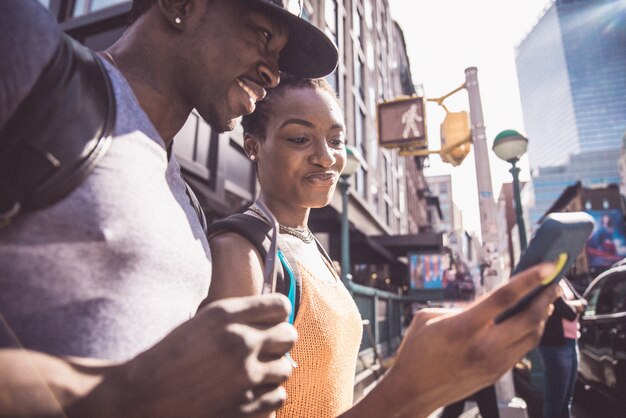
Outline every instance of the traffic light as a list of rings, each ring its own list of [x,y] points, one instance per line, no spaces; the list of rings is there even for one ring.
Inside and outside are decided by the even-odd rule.
[[[439,153],[443,161],[456,166],[460,165],[471,149],[471,131],[469,125],[468,112],[462,111],[460,112],[448,112],[441,126],[441,149]]]

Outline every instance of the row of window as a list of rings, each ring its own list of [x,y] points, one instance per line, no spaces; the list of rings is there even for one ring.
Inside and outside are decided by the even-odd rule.
[[[334,40],[344,54],[336,71],[326,78],[343,100],[345,114],[351,110],[354,143],[366,161],[355,177],[355,189],[389,227],[398,228],[406,197],[404,176],[397,166],[402,164],[402,159],[387,151],[382,161],[383,167],[379,167],[378,161],[383,152],[378,149],[374,125],[377,101],[389,98],[389,70],[387,62],[390,55],[391,35],[386,0],[312,0],[304,1],[303,18],[313,22],[321,23],[326,34]],[[221,149],[220,160],[225,157],[224,152],[228,152],[227,160],[238,157],[236,141],[232,140],[237,134],[230,135],[231,145],[226,151],[216,142],[217,136],[199,116],[193,113],[177,137],[176,153],[184,167],[202,180],[214,181],[217,168],[217,153]],[[122,3],[130,3],[130,0],[74,0],[61,3],[69,18],[83,16]],[[58,3],[53,0],[38,0],[46,7],[59,8]],[[234,182],[245,188],[248,183],[247,177]],[[315,13],[321,9],[323,13],[319,18]],[[345,67],[351,67],[351,75]]]

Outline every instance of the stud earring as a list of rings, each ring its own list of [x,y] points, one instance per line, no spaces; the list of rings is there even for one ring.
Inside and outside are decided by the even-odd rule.
[[[255,161],[256,159],[256,155],[250,155],[250,157],[249,157],[251,161]]]
[[[175,20],[174,20],[176,24],[181,24],[182,22],[182,21],[180,17],[176,17]]]

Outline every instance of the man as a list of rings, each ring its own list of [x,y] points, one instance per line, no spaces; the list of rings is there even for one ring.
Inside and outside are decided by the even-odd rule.
[[[271,2],[240,0],[160,0],[133,3],[136,20],[117,42],[98,59],[108,73],[115,106],[109,148],[85,178],[66,195],[41,208],[9,216],[0,233],[0,344],[0,380],[0,415],[43,415],[61,412],[83,415],[207,415],[233,416],[274,409],[284,400],[284,391],[277,386],[288,377],[292,368],[283,356],[295,339],[295,330],[285,322],[289,306],[281,296],[230,300],[195,313],[210,284],[210,253],[200,222],[192,207],[176,161],[169,155],[172,139],[194,108],[219,131],[232,129],[236,118],[253,110],[255,102],[279,82],[279,68],[310,76],[322,76],[335,69],[338,51],[319,30]],[[0,134],[5,153],[14,148],[15,136],[30,130],[35,137],[55,129],[82,128],[82,108],[87,97],[82,90],[56,107],[48,106],[48,95],[36,96],[67,49],[57,24],[49,13],[34,1],[1,0],[0,7],[1,49],[4,56],[0,65]],[[15,162],[1,154],[4,178],[14,174],[5,169]],[[64,132],[60,149],[73,140],[74,131]],[[3,180],[0,184],[4,200],[12,185]],[[61,77],[68,77],[74,67],[62,67]],[[48,141],[58,141],[55,131]]]
[[[288,311],[286,299],[279,295],[223,300],[194,313],[210,283],[210,258],[206,241],[175,161],[168,153],[172,139],[194,107],[215,129],[228,130],[238,116],[252,111],[265,90],[279,83],[279,68],[301,76],[319,77],[334,69],[338,53],[317,29],[270,2],[259,0],[159,0],[134,2],[137,18],[115,45],[101,53],[98,63],[104,65],[114,96],[115,110],[108,149],[74,188],[41,209],[21,212],[19,203],[3,213],[5,224],[0,233],[0,416],[245,416],[268,412],[280,406],[286,394],[278,385],[288,377],[292,367],[284,356],[296,338],[293,328],[284,322]],[[417,313],[396,360],[404,366],[393,368],[370,394],[347,413],[347,417],[420,416],[491,383],[536,343],[555,291],[545,291],[526,311],[498,326],[492,319],[523,296],[550,272],[537,268],[521,275],[464,313],[451,316],[433,312]],[[92,111],[91,106],[80,106],[85,95],[80,92],[56,107],[48,104],[49,95],[33,96],[41,85],[65,88],[58,83],[47,83],[44,68],[56,68],[61,35],[54,19],[33,0],[0,0],[0,52],[0,141],[5,148],[26,131],[36,138],[48,132],[51,142],[60,141],[50,125],[72,137],[84,121],[74,115]],[[54,166],[57,162],[52,152],[42,154]],[[60,76],[71,74],[73,66],[61,67]],[[29,117],[45,120],[45,124],[33,123]]]

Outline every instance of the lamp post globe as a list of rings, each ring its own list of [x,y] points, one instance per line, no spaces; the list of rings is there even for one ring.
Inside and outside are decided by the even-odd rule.
[[[339,183],[342,200],[341,229],[341,278],[345,285],[349,287],[349,282],[351,277],[350,272],[349,237],[348,206],[348,201],[350,182],[350,177],[358,171],[361,165],[362,158],[356,148],[352,146],[346,146],[346,150],[347,158],[346,165],[339,179]]]
[[[528,143],[528,139],[515,130],[504,130],[495,137],[492,148],[495,154],[501,159],[510,163],[513,160],[517,161],[520,157],[526,153]]]
[[[520,170],[516,165],[517,162],[526,152],[528,144],[528,139],[515,130],[504,130],[495,137],[492,148],[495,154],[501,159],[508,162],[513,166],[510,170],[513,177],[514,197],[515,199],[517,224],[519,232],[520,244],[521,251],[525,250],[527,246],[526,234],[521,203],[521,195],[519,177]]]

